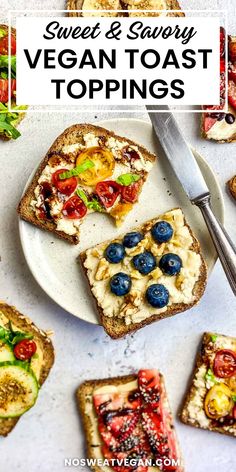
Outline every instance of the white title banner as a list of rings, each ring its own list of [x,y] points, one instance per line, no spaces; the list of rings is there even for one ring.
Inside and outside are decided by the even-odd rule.
[[[220,54],[219,33],[220,23],[219,18],[201,17],[162,17],[124,18],[94,17],[66,18],[19,17],[16,22],[17,32],[17,105],[112,105],[189,105],[219,105],[220,97]]]

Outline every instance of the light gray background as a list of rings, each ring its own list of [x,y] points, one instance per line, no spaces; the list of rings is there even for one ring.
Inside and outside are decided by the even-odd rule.
[[[204,296],[199,306],[186,313],[150,326],[124,340],[112,341],[104,333],[102,328],[78,320],[61,309],[39,288],[26,265],[19,242],[17,217],[15,210],[28,177],[55,137],[67,126],[85,119],[79,112],[72,115],[28,114],[21,126],[22,137],[15,142],[0,143],[0,236],[0,298],[17,306],[19,310],[30,315],[35,322],[44,329],[53,329],[56,354],[56,362],[49,378],[41,392],[36,406],[24,416],[9,437],[0,439],[0,471],[15,472],[64,472],[64,459],[70,457],[84,457],[84,440],[75,402],[75,390],[82,380],[129,373],[143,367],[158,367],[165,375],[171,404],[175,417],[182,400],[192,368],[197,347],[203,331],[212,330],[236,336],[236,302],[227,283],[221,267],[218,262],[211,276]],[[176,424],[186,465],[186,472],[230,472],[236,470],[235,439],[217,434],[194,429],[183,425],[176,418]],[[236,205],[225,190],[225,182],[236,173],[236,144],[222,145],[207,142],[199,138],[199,115],[179,114],[177,118],[186,137],[206,158],[218,176],[225,199],[226,227],[236,243]],[[1,13],[5,18],[8,8],[64,8],[64,1],[6,1],[0,0]],[[228,8],[231,32],[236,34],[235,15],[235,0],[224,2],[206,0],[202,2],[185,0],[182,4],[191,7]],[[119,115],[99,113],[86,116],[86,121],[94,122]],[[136,118],[148,119],[144,109]],[[35,148],[32,153],[32,140]]]

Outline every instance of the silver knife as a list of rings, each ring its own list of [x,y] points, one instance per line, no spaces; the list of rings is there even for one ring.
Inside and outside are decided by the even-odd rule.
[[[168,106],[147,106],[150,118],[157,137],[176,176],[181,184],[192,204],[197,205],[201,211],[216,249],[231,287],[236,296],[236,248],[225,229],[219,222],[212,211],[211,204],[211,195],[194,156],[182,135],[178,125],[173,115]]]

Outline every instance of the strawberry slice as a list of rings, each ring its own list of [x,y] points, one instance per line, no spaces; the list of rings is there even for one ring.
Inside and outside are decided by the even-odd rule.
[[[229,42],[229,57],[230,61],[234,63],[235,61],[236,63],[236,40],[232,40],[232,38]]]
[[[229,79],[228,92],[228,99],[231,106],[236,110],[236,83],[234,81],[230,80]]]
[[[124,408],[128,408],[132,410],[138,409],[141,405],[141,400],[140,396],[135,396],[133,391],[132,393],[114,391],[109,393],[99,394],[93,394],[93,400],[95,408],[98,415],[102,414],[108,411],[113,411],[118,410]]]
[[[204,129],[205,132],[207,133],[214,125],[217,121],[217,119],[215,118],[210,117],[212,116],[206,116],[204,119],[203,123]]]
[[[150,405],[154,408],[158,406],[160,398],[160,377],[158,371],[154,369],[150,370],[145,369],[147,370],[140,370],[138,374],[138,384],[142,398],[145,404],[149,404]]]

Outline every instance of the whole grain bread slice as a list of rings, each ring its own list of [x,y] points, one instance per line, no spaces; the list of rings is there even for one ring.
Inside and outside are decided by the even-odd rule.
[[[0,312],[20,330],[33,335],[35,340],[39,345],[43,353],[43,361],[38,382],[40,386],[44,383],[48,376],[51,368],[54,362],[54,349],[51,340],[48,336],[47,333],[41,330],[26,316],[17,311],[15,307],[9,305],[4,302],[0,301]],[[18,422],[20,418],[15,418],[1,419],[0,417],[0,436],[7,436],[12,430]]]
[[[88,405],[93,408],[92,403],[92,399],[94,390],[102,387],[107,385],[118,386],[137,380],[137,375],[133,374],[129,375],[97,380],[90,380],[86,381],[80,385],[76,392],[76,398],[79,412],[82,419],[83,427],[85,432],[87,455],[89,459],[97,459],[96,449],[102,445],[102,439],[99,440],[99,442],[94,443],[93,434],[94,425],[92,421],[91,414],[88,413],[87,409]],[[168,411],[172,426],[174,429],[172,414],[170,408],[169,402],[167,397],[166,402],[168,406]],[[99,467],[98,464],[90,467],[95,472],[102,472],[103,468]],[[165,392],[165,388],[164,377],[160,372],[160,378],[163,389]],[[181,454],[178,442],[176,438],[176,445],[178,453],[178,457],[181,458]]]
[[[18,116],[17,120],[14,125],[15,126],[17,127],[23,119],[25,115],[25,113],[23,112],[18,112]],[[12,138],[2,131],[1,133],[0,131],[0,139],[4,141],[8,141],[12,139]],[[1,24],[0,25],[0,29],[4,30],[7,34],[9,29],[7,25]],[[11,103],[12,109],[16,105],[16,101],[13,99],[12,98]],[[15,28],[11,28],[11,32],[16,36],[16,32]]]
[[[95,296],[91,292],[95,301],[101,324],[109,336],[114,339],[120,338],[156,321],[176,315],[189,309],[199,302],[205,290],[207,279],[207,267],[201,252],[200,244],[186,220],[184,217],[184,221],[192,237],[193,241],[190,249],[200,255],[201,259],[200,275],[195,285],[194,290],[195,299],[194,302],[187,304],[177,303],[170,307],[164,312],[149,317],[139,323],[134,323],[127,326],[122,319],[112,317],[112,318],[105,315],[103,310],[99,305]],[[83,251],[79,256],[80,261],[84,272],[90,286],[88,275],[88,271],[84,265],[86,258],[86,251]],[[147,224],[151,224],[155,222],[157,218],[145,223],[131,230],[141,232]],[[106,242],[108,244],[113,240],[110,240]]]
[[[236,200],[236,176],[235,176],[231,178],[227,183],[228,188],[233,198]]]
[[[204,332],[201,344],[197,353],[195,365],[193,373],[191,376],[187,390],[187,394],[185,396],[179,412],[179,417],[182,422],[187,425],[193,426],[193,427],[201,429],[205,429],[223,434],[224,434],[236,437],[236,433],[231,433],[225,430],[223,426],[220,425],[220,423],[214,425],[210,424],[207,428],[200,425],[197,419],[191,419],[188,411],[188,407],[190,403],[198,389],[196,385],[194,384],[194,380],[199,369],[204,363],[203,357],[202,353],[204,352],[205,346],[209,343],[211,336],[216,335],[215,333]],[[224,334],[219,336],[223,338],[228,338]]]
[[[100,136],[105,138],[114,137],[121,142],[125,140],[129,145],[137,146],[146,161],[155,162],[155,156],[148,151],[144,147],[125,137],[118,136],[113,132],[101,127],[90,124],[76,124],[68,128],[58,137],[56,139],[48,151],[45,157],[40,164],[30,184],[24,194],[18,206],[18,212],[21,218],[44,230],[50,231],[59,237],[73,244],[78,244],[79,240],[78,235],[69,235],[61,231],[57,230],[55,222],[48,220],[39,220],[36,216],[30,204],[31,200],[34,199],[34,191],[38,183],[38,180],[52,155],[62,153],[63,146],[74,144],[83,139],[83,136],[87,133],[92,133],[96,136]],[[145,182],[145,177],[143,179]]]
[[[183,12],[181,12],[181,8],[179,2],[176,0],[166,0],[166,9],[169,10],[179,10],[179,12],[168,13],[167,17],[168,16],[185,16]],[[67,0],[66,6],[67,10],[82,10],[83,8],[84,0]],[[82,12],[70,11],[72,12],[69,11],[67,16],[75,17],[82,16]],[[128,8],[128,2],[121,0],[120,4],[123,10],[127,10]],[[97,6],[99,2],[99,0],[94,0],[94,9],[97,9]],[[122,9],[118,16],[128,16],[128,13],[122,13]],[[137,5],[136,7],[138,11],[139,7],[139,6],[137,1]],[[103,3],[104,5],[104,0],[103,1],[102,5]],[[148,9],[148,7],[146,8],[144,9]],[[141,8],[140,11],[142,10]]]

